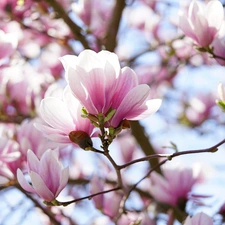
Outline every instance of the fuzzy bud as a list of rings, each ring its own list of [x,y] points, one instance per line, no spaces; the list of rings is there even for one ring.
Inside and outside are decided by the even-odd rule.
[[[91,147],[93,146],[93,145],[92,141],[90,137],[86,132],[82,131],[73,131],[69,133],[69,137],[72,142],[78,144],[82,149],[87,150]]]

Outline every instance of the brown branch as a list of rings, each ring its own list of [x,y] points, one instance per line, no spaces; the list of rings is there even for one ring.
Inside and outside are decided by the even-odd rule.
[[[116,40],[119,27],[123,10],[124,9],[126,5],[125,0],[117,0],[112,14],[111,19],[109,23],[107,31],[106,36],[105,46],[106,50],[111,51],[113,52],[117,44],[117,40]]]
[[[104,194],[107,193],[121,189],[121,187],[118,187],[108,190],[103,191],[93,194],[80,198],[65,202],[58,202],[58,205],[66,206],[73,203],[87,199],[89,199],[89,200],[94,197],[98,195]]]
[[[69,16],[68,14],[56,0],[46,0],[47,3],[53,8],[56,13],[60,15],[60,16],[68,26],[73,34],[74,34],[75,38],[80,41],[84,48],[86,49],[90,49],[90,47],[85,37],[82,33],[82,28],[77,25]]]

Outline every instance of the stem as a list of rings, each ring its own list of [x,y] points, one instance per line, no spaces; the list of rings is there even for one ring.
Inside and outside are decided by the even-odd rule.
[[[176,157],[180,155],[192,154],[203,153],[213,153],[217,151],[218,150],[217,146],[218,147],[224,143],[225,143],[225,139],[223,140],[217,144],[209,148],[196,150],[189,150],[178,152],[171,154],[155,154],[140,158],[127,163],[120,166],[117,166],[121,169],[125,168],[131,165],[139,162],[148,161],[151,159],[156,158],[165,158],[165,156],[168,160],[172,160],[175,156]]]
[[[219,146],[225,143],[225,139],[224,139],[215,145],[211,147],[203,149],[197,150],[190,150],[178,152],[174,153],[168,157],[168,160],[172,160],[175,157],[182,155],[190,154],[201,153],[213,153],[217,151]]]
[[[217,58],[225,61],[225,58],[221,56],[216,55],[213,53],[211,53],[213,58]]]
[[[165,157],[167,158],[171,156],[171,154],[154,154],[152,155],[151,155],[137,159],[127,163],[119,166],[120,169],[123,169],[131,165],[139,162],[148,161],[151,159],[156,158],[165,158]]]
[[[123,183],[121,173],[120,169],[121,171],[121,169],[115,162],[109,153],[108,152],[104,154],[111,163],[116,171],[118,182],[118,186],[123,189]]]
[[[121,189],[121,187],[118,187],[108,190],[96,193],[91,195],[76,199],[66,202],[59,202],[59,205],[66,206],[68,205],[82,200],[89,199],[89,200],[93,197],[94,197],[98,195],[107,193]]]

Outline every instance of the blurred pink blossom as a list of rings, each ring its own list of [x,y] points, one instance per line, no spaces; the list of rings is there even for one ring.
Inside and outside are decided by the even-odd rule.
[[[79,1],[72,4],[72,9],[88,27],[89,32],[90,32],[95,36],[99,38],[103,38],[104,32],[105,34],[106,29],[111,17],[112,11],[114,4],[114,0],[107,1],[95,0],[79,0]]]
[[[210,45],[216,36],[221,26],[224,21],[224,12],[222,4],[217,0],[211,1],[207,3],[207,5],[202,4],[198,1],[194,0],[192,0],[187,13],[183,11],[180,14],[180,18],[179,25],[182,31],[189,37],[193,39],[196,43],[202,47],[206,47]]]
[[[188,168],[181,165],[177,165],[171,168],[169,167],[162,167],[163,176],[158,174],[157,172],[153,172],[150,176],[150,188],[149,190],[152,195],[156,200],[160,202],[169,204],[173,206],[179,206],[183,207],[188,199],[188,194],[191,192],[193,187],[196,183],[201,182],[204,178],[199,167],[198,168],[196,164],[196,167]]]
[[[25,177],[20,169],[17,170],[17,178],[19,183],[23,189],[29,192],[38,194],[41,197],[48,202],[50,202],[55,199],[66,185],[68,181],[69,173],[68,167],[64,168],[60,161],[58,159],[57,149],[53,150],[47,149],[39,160],[35,154],[30,150],[28,150],[27,156],[28,172],[31,179],[32,186],[26,181]]]
[[[122,215],[120,219],[119,219],[117,224],[120,225],[129,225],[133,224],[150,225],[154,225],[156,224],[155,221],[152,220],[147,213],[138,213],[140,214],[133,212],[127,212],[127,213]]]
[[[116,218],[114,217],[118,214],[119,210],[120,201],[122,200],[122,196],[121,193],[114,191],[115,192],[110,192],[106,194],[103,194],[93,197],[93,200],[96,207],[103,212],[103,213],[111,218]],[[91,194],[93,194],[104,191],[104,190],[108,190],[112,188],[111,186],[105,188],[104,182],[101,178],[96,175],[95,174],[92,180],[91,178],[91,184],[90,182],[91,188],[90,187]]]
[[[148,85],[144,84],[138,85],[138,78],[134,71],[128,67],[120,68],[119,60],[115,54],[107,51],[103,51],[96,53],[90,50],[84,50],[78,57],[76,56],[68,55],[61,58],[63,64],[66,71],[66,77],[72,92],[85,108],[89,114],[96,115],[100,113],[106,114],[110,109],[116,109],[115,113],[109,122],[111,126],[116,127],[125,119],[130,120],[139,120],[147,117],[156,112],[159,108],[161,104],[161,99],[150,99],[150,89]]]
[[[42,73],[37,73],[29,64],[25,63],[23,64],[4,68],[0,70],[0,99],[3,107],[2,111],[6,114],[13,115],[17,113],[24,115],[32,115],[35,113],[36,109],[44,95],[44,93],[47,87],[53,80],[50,74]],[[32,74],[32,76],[29,75]]]
[[[17,140],[20,146],[20,150],[24,157],[26,158],[28,149],[32,149],[36,156],[40,159],[43,154],[46,150],[47,149],[52,148],[50,149],[56,148],[56,143],[53,142],[49,140],[44,136],[43,132],[41,132],[33,125],[41,121],[37,118],[34,119],[30,120],[24,120],[19,127],[16,136],[17,136]]]
[[[17,161],[20,158],[21,154],[19,151],[19,144],[16,142],[5,137],[1,137],[0,140],[0,179],[0,183],[9,181],[10,180],[14,179],[14,171],[12,171],[10,167],[10,163]]]
[[[119,150],[119,151],[121,155],[122,161],[123,163],[127,163],[131,161],[132,160],[134,156],[137,151],[137,143],[134,137],[133,136],[129,134],[124,134],[126,135],[118,136],[119,137],[115,140],[118,144],[120,149]]]
[[[215,106],[215,98],[210,94],[206,95],[201,95],[194,97],[189,100],[189,107],[186,109],[185,114],[191,125],[196,126],[202,124],[206,119],[211,117],[212,115],[212,107]]]
[[[203,213],[200,213],[196,214],[196,215],[192,217],[188,216],[185,221],[184,224],[185,225],[213,225],[213,221],[212,218],[207,215],[208,214]]]

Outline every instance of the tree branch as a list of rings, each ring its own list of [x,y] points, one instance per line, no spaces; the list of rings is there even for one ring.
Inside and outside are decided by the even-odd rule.
[[[84,35],[82,35],[82,28],[77,25],[68,15],[68,14],[56,0],[46,0],[47,3],[53,8],[56,13],[60,15],[60,16],[68,26],[73,34],[74,34],[75,38],[80,41],[84,48],[86,49],[90,49],[90,47]]]
[[[119,27],[123,10],[124,9],[126,5],[125,0],[117,0],[112,14],[111,19],[109,23],[107,31],[106,36],[105,46],[106,50],[113,52],[117,44],[117,40],[116,40]]]

